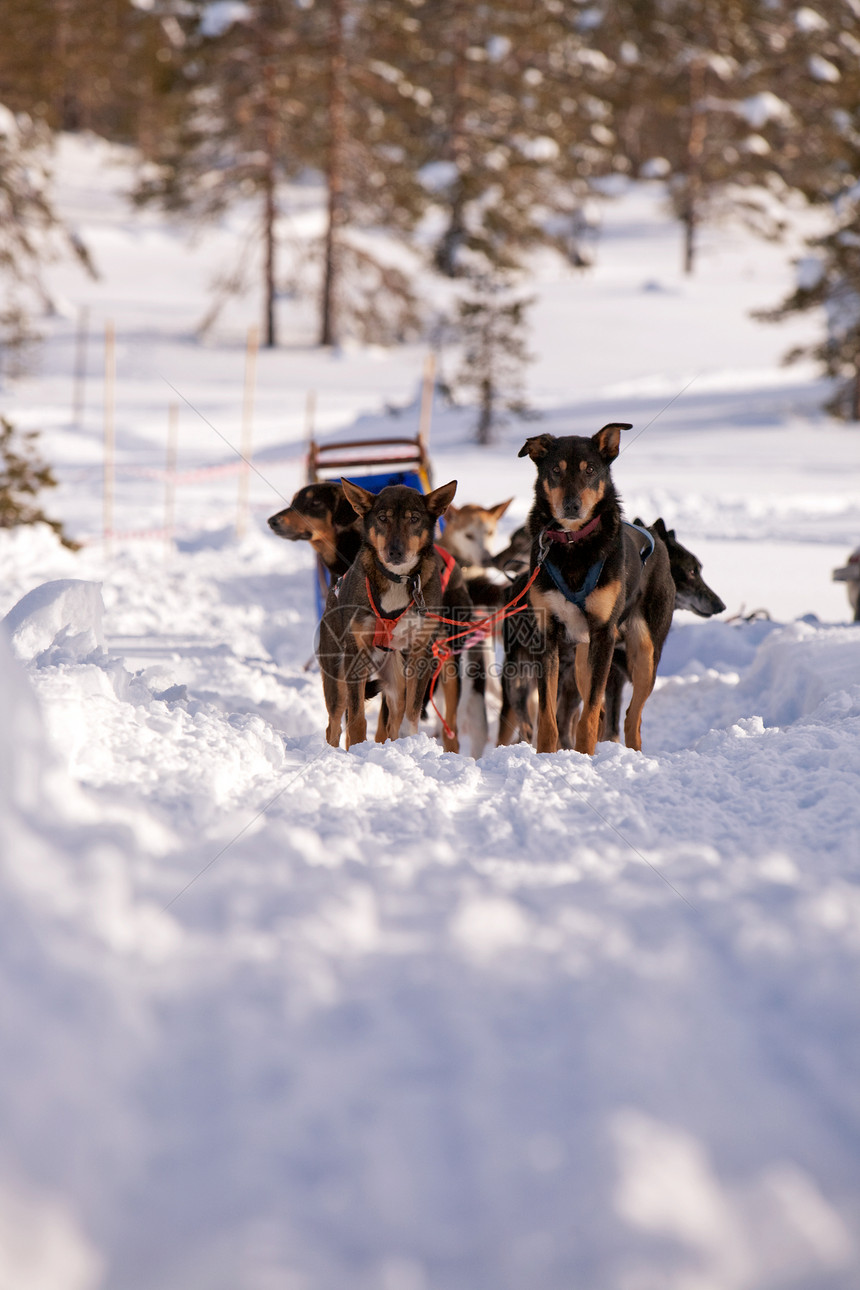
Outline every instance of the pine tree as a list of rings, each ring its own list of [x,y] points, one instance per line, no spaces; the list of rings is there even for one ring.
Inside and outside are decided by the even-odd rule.
[[[513,295],[510,279],[497,272],[471,279],[468,292],[459,298],[456,332],[462,346],[461,364],[455,378],[456,392],[471,392],[477,396],[479,412],[476,434],[478,444],[487,445],[492,441],[493,433],[506,412],[522,417],[530,414],[523,393],[523,369],[530,359],[525,338],[527,310],[534,300]]]
[[[791,113],[771,90],[774,50],[769,44],[771,4],[761,0],[623,0],[605,7],[603,20],[595,26],[594,40],[618,67],[610,88],[619,137],[633,173],[640,174],[647,163],[658,159],[669,185],[672,207],[683,228],[683,267],[686,274],[694,271],[701,226],[725,207],[745,214],[762,232],[777,234],[779,223],[771,218],[771,204],[757,195],[756,186],[770,181],[776,156],[791,124]]]
[[[36,448],[37,432],[20,432],[4,417],[0,417],[0,528],[11,528],[43,522],[54,531],[63,545],[75,551],[80,545],[68,537],[61,522],[49,519],[35,500],[44,489],[56,487],[57,481],[49,467],[42,461]]]
[[[289,0],[257,0],[227,12],[201,4],[186,9],[184,43],[184,78],[174,91],[183,104],[171,129],[164,132],[134,194],[138,203],[155,201],[204,223],[220,216],[239,200],[254,200],[259,211],[255,243],[262,251],[264,341],[270,347],[277,343],[276,325],[278,188],[283,181],[299,164],[288,143],[304,112],[295,92],[292,62],[298,37]],[[248,259],[244,246],[239,265],[227,270],[219,284],[224,291],[243,285]]]
[[[424,119],[425,166],[422,173],[430,200],[445,218],[434,252],[435,266],[446,276],[517,270],[530,250],[553,242],[576,212],[591,180],[612,168],[612,137],[604,122],[608,113],[603,91],[612,69],[609,61],[589,48],[580,24],[581,6],[566,0],[524,0],[520,3],[473,4],[466,0],[423,0],[415,6],[421,25],[415,73],[433,102]]]
[[[858,10],[854,0],[820,0],[814,10],[774,4],[769,13],[769,36],[779,57],[774,70],[774,91],[790,111],[792,128],[785,139],[778,158],[782,179],[812,204],[827,207],[833,224],[829,232],[810,241],[810,254],[799,261],[796,288],[776,308],[760,311],[757,316],[776,322],[798,312],[821,311],[825,324],[821,340],[789,352],[787,362],[805,356],[816,358],[836,386],[827,407],[835,416],[860,421],[860,38],[857,33]]]
[[[416,336],[419,326],[417,304],[406,273],[372,245],[373,230],[383,229],[397,237],[407,237],[423,211],[423,194],[415,176],[412,151],[417,132],[417,91],[408,73],[415,22],[411,0],[315,0],[305,15],[317,38],[309,42],[322,60],[322,72],[308,88],[306,99],[313,107],[303,138],[306,165],[323,167],[327,191],[327,216],[322,248],[320,344],[337,345],[345,335],[386,344]]]
[[[185,8],[174,0],[152,0],[142,5],[123,0],[4,0],[2,39],[0,43],[0,97],[13,112],[24,112],[59,131],[91,130],[116,141],[139,144],[144,150],[161,128],[163,107],[169,102],[184,34],[176,15]]]
[[[3,287],[3,298],[0,304],[0,354],[19,354],[26,345],[37,338],[32,321],[35,312],[51,312],[53,307],[43,275],[44,265],[63,251],[71,251],[92,274],[93,270],[86,248],[57,215],[50,196],[50,133],[45,126],[21,113],[16,115],[0,104],[0,283]]]

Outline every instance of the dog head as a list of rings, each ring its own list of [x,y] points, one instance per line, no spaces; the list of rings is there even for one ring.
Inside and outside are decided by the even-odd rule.
[[[452,505],[448,508],[441,544],[464,566],[485,566],[492,563],[492,556],[487,544],[495,537],[498,522],[514,499],[510,498],[495,506],[486,508],[473,504],[466,504],[460,507]]]
[[[444,514],[456,491],[457,482],[453,481],[425,495],[404,485],[390,485],[375,494],[343,478],[342,483],[345,495],[357,513],[363,517],[365,541],[372,547],[378,561],[392,574],[405,575],[413,572],[424,555],[432,550],[436,521]]]
[[[621,430],[632,428],[626,423],[609,423],[591,438],[572,436],[559,437],[545,434],[528,439],[519,452],[520,457],[528,455],[537,465],[536,498],[563,530],[572,531],[582,528],[592,517],[603,500],[615,496],[610,474],[610,464],[618,455]]]
[[[345,497],[343,487],[337,481],[324,481],[305,486],[296,493],[289,506],[268,519],[269,526],[278,536],[295,541],[304,540],[310,542],[313,548],[323,555],[330,554],[335,550],[337,533],[357,523],[358,515]]]
[[[662,518],[658,518],[650,528],[665,544],[669,554],[671,574],[676,587],[675,608],[689,610],[702,617],[709,617],[724,611],[726,606],[701,577],[701,562],[677,540],[674,530],[667,529]]]

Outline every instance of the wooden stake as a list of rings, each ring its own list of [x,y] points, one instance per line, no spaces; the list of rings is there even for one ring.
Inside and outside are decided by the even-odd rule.
[[[105,328],[104,421],[103,509],[103,537],[106,554],[111,553],[114,527],[115,451],[115,329],[113,321],[107,321]]]
[[[85,306],[79,310],[76,337],[74,375],[72,420],[75,428],[82,429],[85,401],[85,395],[89,317],[89,308]]]
[[[173,552],[175,517],[176,472],[178,449],[179,408],[177,403],[170,402],[168,416],[168,430],[166,460],[165,499],[165,555],[168,559]]]
[[[313,442],[315,429],[316,399],[316,392],[312,390],[307,393],[305,423],[306,439],[308,443]]]
[[[241,449],[242,464],[240,469],[237,504],[236,537],[242,539],[247,531],[249,503],[250,467],[252,453],[254,394],[255,384],[256,361],[259,344],[259,332],[257,326],[251,326],[248,332],[246,352]]]
[[[424,369],[418,438],[422,451],[426,456],[428,447],[432,416],[436,361],[435,355],[431,350],[427,356]]]

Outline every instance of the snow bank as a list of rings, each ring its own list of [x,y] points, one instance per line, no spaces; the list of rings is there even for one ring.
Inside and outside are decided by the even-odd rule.
[[[21,660],[31,660],[39,664],[80,661],[101,653],[104,648],[103,616],[104,608],[99,584],[77,580],[59,580],[43,584],[29,593],[10,610],[3,621],[15,656]]]

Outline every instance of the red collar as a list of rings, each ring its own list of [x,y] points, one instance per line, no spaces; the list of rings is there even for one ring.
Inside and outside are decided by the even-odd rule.
[[[591,535],[600,525],[602,518],[598,515],[593,518],[579,530],[569,531],[547,527],[543,530],[543,536],[550,542],[562,544],[572,544],[582,540]]]
[[[370,607],[376,620],[373,642],[373,646],[388,650],[392,649],[391,642],[396,626],[400,619],[415,603],[413,597],[399,613],[392,617],[382,615],[374,600],[369,578],[366,574],[365,583]]]

